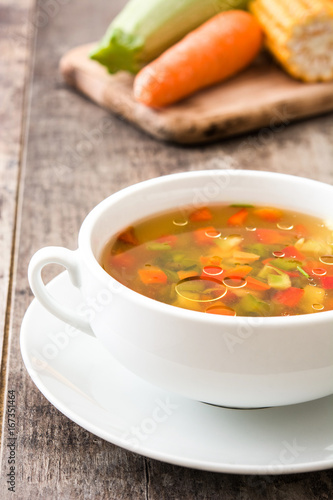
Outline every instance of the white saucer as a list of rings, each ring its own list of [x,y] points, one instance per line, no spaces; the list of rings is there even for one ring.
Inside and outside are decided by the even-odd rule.
[[[99,341],[73,329],[47,312],[35,299],[26,312],[21,329],[21,350],[24,362],[33,381],[48,400],[66,416],[95,435],[115,444],[148,457],[175,464],[209,471],[252,474],[273,474],[302,472],[325,469],[333,467],[333,396],[308,403],[285,407],[257,410],[233,410],[220,408],[189,400],[165,392],[140,379],[125,369],[100,345]],[[70,283],[68,276],[65,272],[49,283],[49,291],[74,308],[83,302],[80,293]]]

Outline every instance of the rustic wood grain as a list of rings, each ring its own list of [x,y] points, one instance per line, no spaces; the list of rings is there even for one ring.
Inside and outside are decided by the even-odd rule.
[[[144,458],[108,443],[87,432],[66,418],[45,399],[33,384],[22,363],[19,347],[19,334],[22,317],[32,298],[26,277],[27,265],[32,254],[40,247],[53,244],[76,248],[77,233],[84,216],[93,206],[112,192],[138,181],[174,172],[224,167],[279,171],[309,177],[333,184],[333,114],[293,124],[263,128],[256,133],[210,145],[189,148],[158,142],[97,106],[65,86],[58,72],[59,58],[70,48],[98,38],[105,28],[108,19],[121,7],[124,1],[99,0],[93,4],[88,0],[62,2],[57,14],[38,30],[35,61],[32,80],[28,142],[23,152],[25,174],[21,179],[20,191],[23,197],[19,207],[14,273],[15,294],[10,314],[10,346],[7,388],[15,390],[17,397],[17,472],[15,493],[9,492],[5,480],[7,469],[7,427],[4,421],[0,492],[1,499],[34,500],[152,499],[293,500],[328,500],[333,497],[333,470],[277,477],[246,476],[208,473],[175,466]],[[47,269],[46,279],[50,279],[58,269]]]
[[[286,112],[289,121],[333,110],[333,82],[306,84],[295,80],[285,73],[268,57],[263,54],[247,69],[231,79],[198,92],[174,105],[159,109],[153,109],[136,102],[133,96],[133,76],[126,72],[110,75],[103,66],[89,59],[88,55],[94,44],[89,44],[73,48],[63,56],[60,62],[60,69],[66,82],[100,105],[118,114],[158,139],[184,144],[195,144],[209,142],[268,126],[275,127],[286,123]]]
[[[30,55],[30,49],[33,38],[30,21],[30,17],[34,4],[33,0],[2,1],[0,8],[1,21],[0,26],[0,85],[1,89],[0,108],[0,220],[1,227],[0,238],[0,359],[1,371],[0,418],[2,414],[2,404],[7,356],[9,310],[11,298],[12,257],[13,253],[16,215],[18,180],[20,172],[21,157],[24,127],[24,119],[23,106],[25,91],[25,83],[28,77],[28,63]]]

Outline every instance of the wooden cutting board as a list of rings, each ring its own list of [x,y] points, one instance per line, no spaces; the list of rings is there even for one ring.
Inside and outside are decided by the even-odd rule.
[[[309,84],[299,82],[291,78],[279,68],[268,57],[262,56],[249,68],[232,79],[199,92],[177,104],[163,109],[151,109],[135,101],[132,92],[133,76],[123,71],[111,76],[103,66],[88,58],[88,54],[93,44],[78,46],[66,53],[60,61],[60,69],[66,82],[98,104],[121,116],[156,138],[184,144],[203,143],[208,142],[257,129],[263,129],[262,133],[267,135],[282,125],[286,126],[293,120],[333,110],[333,82]]]

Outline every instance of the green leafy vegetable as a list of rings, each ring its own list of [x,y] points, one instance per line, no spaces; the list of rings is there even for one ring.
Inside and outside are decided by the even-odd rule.
[[[306,277],[308,278],[310,277],[308,273],[300,266],[297,266],[297,270]]]
[[[270,287],[280,290],[283,290],[288,288],[291,286],[291,282],[289,276],[286,274],[269,274],[267,280]]]
[[[268,315],[270,308],[268,303],[259,299],[254,295],[248,292],[241,300],[239,304],[239,309],[242,313],[242,315],[250,315],[253,313],[256,315],[264,315],[262,316]]]
[[[287,259],[281,258],[276,258],[272,263],[274,266],[280,269],[287,271],[291,271],[296,270],[301,263],[300,261],[296,260]]]

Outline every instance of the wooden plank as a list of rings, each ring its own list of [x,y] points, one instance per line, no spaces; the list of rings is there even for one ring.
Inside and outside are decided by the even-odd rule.
[[[318,472],[285,476],[249,476],[220,474],[183,469],[165,464],[154,462],[149,469],[149,480],[148,496],[149,500],[194,500],[269,500],[278,500],[282,499],[291,500],[318,500],[322,498],[332,498],[332,471]]]
[[[59,65],[66,82],[100,105],[114,112],[158,139],[184,144],[195,144],[209,142],[268,126],[285,124],[285,113],[287,112],[289,121],[326,112],[333,109],[333,83],[304,84],[293,79],[275,65],[271,59],[262,54],[252,66],[230,80],[198,92],[176,104],[163,109],[152,109],[135,101],[133,95],[133,76],[125,72],[109,75],[104,67],[87,57],[94,43],[73,48],[63,56]]]
[[[333,497],[333,471],[267,478],[208,473],[168,465],[127,452],[88,433],[61,414],[44,398],[31,381],[22,363],[19,346],[19,334],[22,317],[32,298],[27,282],[26,271],[31,255],[40,247],[54,244],[76,249],[77,233],[84,216],[94,205],[116,190],[144,179],[179,171],[232,167],[277,171],[306,176],[333,183],[332,155],[333,133],[333,116],[329,115],[297,124],[263,128],[257,133],[207,146],[189,148],[158,142],[68,89],[63,83],[57,68],[60,57],[69,48],[97,38],[105,28],[105,19],[113,16],[123,3],[98,0],[92,10],[90,0],[62,3],[56,16],[38,31],[30,111],[29,139],[25,156],[25,175],[21,179],[22,203],[20,209],[14,271],[15,294],[10,317],[10,350],[7,388],[17,391],[17,456],[16,493],[8,492],[5,480],[8,470],[6,442],[9,430],[4,426],[0,490],[2,499],[46,500],[103,499],[189,499],[290,500],[316,500]],[[48,280],[58,269],[47,269]]]
[[[27,70],[31,44],[34,36],[29,17],[34,5],[34,0],[3,1],[1,6],[0,47],[0,79],[1,97],[0,120],[1,124],[0,133],[0,222],[1,226],[0,239],[0,354],[1,376],[0,415],[2,415],[2,400],[5,378],[5,369],[7,361],[8,324],[9,317],[8,313],[11,297],[12,261],[12,252],[15,243],[14,239],[18,182],[20,169],[22,138],[24,126],[24,106],[25,84],[28,74]]]
[[[51,243],[75,247],[77,230],[84,215],[100,198],[101,179],[106,175],[109,168],[108,164],[95,174],[92,187],[90,179],[98,153],[91,154],[84,149],[85,134],[103,125],[108,138],[114,132],[116,124],[104,122],[105,112],[92,113],[92,107],[87,102],[83,111],[81,101],[64,89],[58,73],[58,62],[63,48],[60,35],[65,28],[70,42],[80,43],[87,29],[87,24],[95,26],[96,34],[103,21],[101,12],[95,19],[91,16],[86,17],[84,23],[82,15],[88,12],[91,3],[87,1],[81,2],[62,3],[57,14],[38,30],[37,49],[31,95],[28,151],[23,153],[25,174],[21,179],[21,192],[25,192],[18,217],[18,230],[14,270],[15,295],[10,313],[10,341],[9,366],[6,384],[7,390],[14,390],[16,395],[16,486],[15,493],[8,491],[6,482],[8,471],[8,428],[5,417],[3,431],[3,444],[1,452],[1,476],[0,493],[1,499],[29,499],[40,500],[85,498],[116,499],[145,498],[145,462],[142,457],[126,452],[99,439],[74,424],[52,407],[36,388],[27,374],[22,362],[19,345],[20,324],[25,310],[32,298],[27,281],[27,266],[32,253],[40,246]],[[72,31],[72,19],[82,20],[81,30]],[[111,15],[120,5],[115,2],[109,9]],[[111,189],[111,176],[106,189]],[[82,123],[78,118],[82,111]]]

